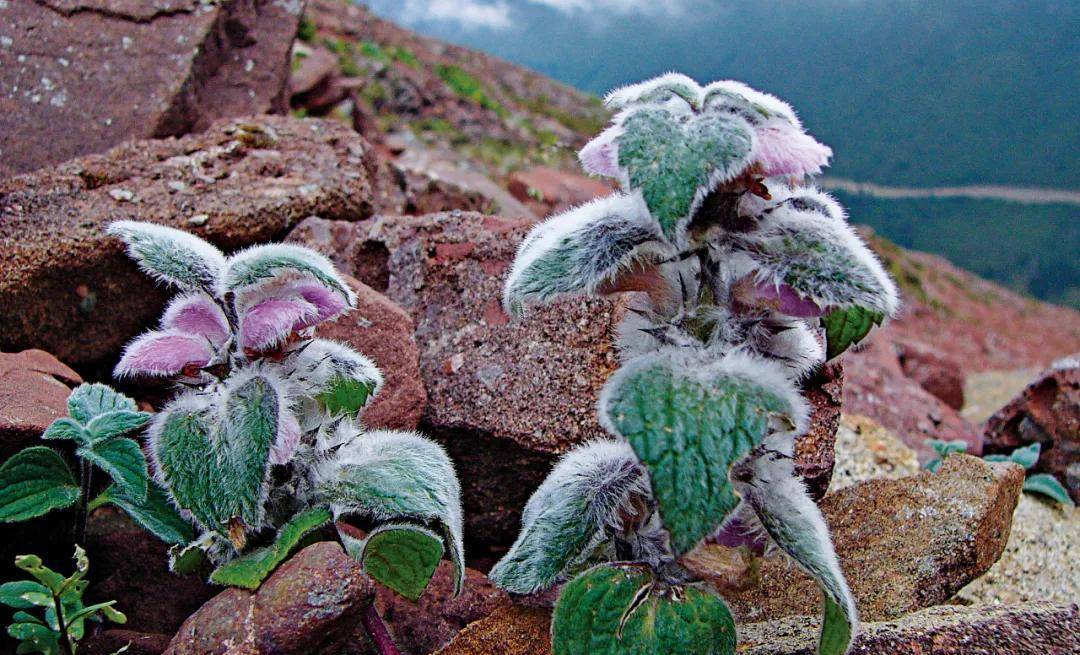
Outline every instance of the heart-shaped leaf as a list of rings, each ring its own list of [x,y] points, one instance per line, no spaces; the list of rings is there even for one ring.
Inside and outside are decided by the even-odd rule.
[[[803,412],[792,404],[796,394],[782,374],[774,371],[766,361],[731,358],[708,364],[663,353],[632,359],[606,383],[601,399],[600,413],[602,424],[610,431],[627,439],[642,462],[647,465],[662,521],[671,534],[673,546],[678,554],[690,550],[700,539],[715,530],[739,502],[728,476],[731,467],[765,439],[772,416],[782,416],[796,424]]]
[[[69,507],[77,501],[80,495],[80,489],[71,471],[60,455],[48,448],[39,446],[25,449],[16,454],[0,467],[0,521],[5,522],[23,521],[43,515],[53,510]]]
[[[326,508],[315,508],[298,514],[281,527],[273,543],[236,558],[217,568],[210,576],[210,580],[218,584],[240,587],[254,590],[302,543],[305,537],[332,520],[332,513]]]
[[[86,425],[100,414],[113,411],[138,411],[134,400],[117,392],[108,386],[100,383],[90,384],[84,383],[72,391],[67,400],[69,415],[81,424]]]
[[[429,530],[416,526],[400,524],[392,524],[378,527],[366,540],[361,555],[361,562],[366,573],[374,579],[412,601],[416,601],[427,587],[444,552],[442,538]]]
[[[126,495],[139,503],[147,498],[148,478],[148,469],[146,460],[138,443],[128,438],[113,438],[77,449],[77,455],[105,471]]]
[[[707,588],[694,585],[671,586],[657,581],[647,568],[633,565],[601,565],[584,572],[565,586],[555,606],[552,624],[552,648],[554,655],[645,655],[660,654],[701,655],[731,655],[735,652],[736,630],[734,621],[724,602]]]
[[[832,310],[821,319],[821,323],[826,332],[826,355],[830,360],[840,355],[853,345],[861,341],[875,325],[881,325],[885,318],[884,314],[856,306]]]
[[[738,176],[749,165],[753,146],[752,130],[745,120],[735,116],[716,113],[692,114],[677,114],[658,106],[647,106],[635,111],[623,121],[623,133],[617,137],[619,165],[626,170],[630,189],[640,189],[646,203],[669,241],[680,243],[696,196]]]

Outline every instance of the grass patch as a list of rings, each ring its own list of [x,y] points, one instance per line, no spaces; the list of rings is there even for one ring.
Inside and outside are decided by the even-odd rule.
[[[436,68],[436,73],[456,95],[469,99],[484,108],[493,111],[502,118],[509,116],[509,112],[489,95],[484,86],[479,80],[461,68],[455,65],[448,65],[438,64]]]

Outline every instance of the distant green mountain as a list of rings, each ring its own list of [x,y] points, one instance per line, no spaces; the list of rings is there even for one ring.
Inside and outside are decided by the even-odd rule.
[[[426,0],[370,0],[372,10],[434,36],[492,53],[583,89],[602,94],[613,87],[675,68],[703,81],[732,77],[785,98],[799,110],[811,133],[835,149],[831,176],[897,186],[998,185],[1080,189],[1080,3],[1076,0],[966,0],[934,2],[911,0],[673,0],[636,13],[625,8],[645,3],[579,2],[568,0],[460,0],[460,6],[502,8],[502,18],[491,27],[463,27],[467,17],[422,11]],[[868,223],[899,244],[943,254],[962,266],[1045,299],[1080,306],[1080,271],[1074,261],[1080,239],[1080,206],[965,200],[886,200],[847,196],[855,221]]]

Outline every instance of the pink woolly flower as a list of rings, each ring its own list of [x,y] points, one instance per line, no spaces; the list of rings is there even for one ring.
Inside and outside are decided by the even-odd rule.
[[[165,330],[187,333],[204,337],[217,347],[221,347],[229,337],[229,328],[227,320],[222,310],[209,296],[202,294],[178,296],[168,306],[162,318],[161,327]]]
[[[619,175],[617,138],[620,133],[619,127],[612,127],[605,130],[585,145],[578,153],[579,160],[587,171],[594,174],[610,177],[615,177]]]
[[[271,465],[283,465],[291,461],[301,438],[301,428],[295,416],[287,410],[282,410],[276,439],[271,449]]]
[[[320,284],[311,283],[296,285],[292,290],[317,309],[317,315],[306,323],[305,328],[337,317],[347,312],[350,308],[348,304],[339,293],[331,290]]]
[[[319,312],[316,306],[298,297],[270,298],[255,305],[240,319],[239,338],[240,347],[246,352],[263,352],[286,341],[292,333],[309,325]]]
[[[799,176],[819,174],[832,156],[832,148],[820,143],[786,120],[776,118],[755,129],[757,139],[756,160],[766,177],[779,176]]]
[[[184,334],[173,332],[161,332],[151,331],[141,336],[128,345],[113,373],[118,377],[169,377],[182,374],[193,375],[212,360],[213,353],[209,343],[201,336]]]
[[[740,301],[748,305],[762,307],[769,307],[787,316],[799,318],[808,318],[821,316],[824,312],[823,308],[813,301],[802,296],[791,286],[784,284],[778,284],[762,281],[740,288],[737,292]]]

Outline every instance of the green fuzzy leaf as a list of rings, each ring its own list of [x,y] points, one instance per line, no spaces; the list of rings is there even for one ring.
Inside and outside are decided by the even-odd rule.
[[[961,439],[948,441],[935,439],[928,439],[924,442],[931,447],[940,457],[944,458],[950,455],[960,453],[965,453],[968,447],[967,442]]]
[[[141,427],[147,423],[151,417],[149,413],[138,411],[118,410],[103,413],[97,416],[88,423],[86,429],[92,441],[99,441],[114,438]]]
[[[138,502],[146,501],[148,485],[148,469],[145,457],[138,443],[128,438],[113,438],[105,441],[95,443],[91,446],[85,446],[77,450],[77,455],[105,471],[128,497]]]
[[[673,547],[678,554],[686,553],[703,537],[715,530],[735,507],[739,500],[728,477],[729,469],[762,441],[768,432],[770,414],[791,415],[793,410],[782,397],[764,387],[716,369],[688,371],[667,360],[658,358],[633,368],[624,368],[623,373],[611,379],[604,393],[608,400],[602,407],[608,425],[628,440],[641,461],[647,465],[663,522],[671,534]]]
[[[987,462],[997,463],[1014,462],[1010,457],[1005,455],[992,454],[983,456],[983,460]],[[940,463],[940,460],[934,460],[937,461]]]
[[[211,423],[209,412],[198,412],[179,409],[167,412],[158,420],[162,422],[156,444],[156,459],[160,464],[168,487],[180,507],[189,510],[204,527],[226,534],[228,520],[237,516],[249,527],[259,526],[263,520],[266,483],[270,465],[270,450],[277,433],[278,395],[266,378],[255,376],[227,392],[224,399],[225,418],[223,424]]]
[[[624,132],[617,138],[619,165],[627,170],[630,188],[641,190],[646,203],[668,239],[674,242],[681,241],[680,226],[688,219],[695,196],[700,190],[736,178],[750,163],[752,137],[748,126],[742,119],[714,113],[679,116],[661,107],[646,107],[635,112],[623,121]]]
[[[50,424],[42,435],[42,439],[47,440],[69,440],[74,441],[80,444],[86,444],[89,440],[89,436],[82,426],[76,420],[66,417],[62,417],[54,421]]]
[[[135,401],[103,384],[88,384],[84,383],[72,391],[67,400],[70,416],[83,425],[87,425],[96,417],[107,412],[118,411],[124,411],[137,412],[137,407]]]
[[[53,604],[52,594],[48,588],[34,581],[23,580],[4,583],[0,587],[0,602],[16,609],[31,609],[35,607],[47,607]]]
[[[294,271],[310,276],[326,287],[337,292],[347,299],[351,297],[351,293],[337,277],[332,265],[327,261],[322,261],[321,255],[297,246],[275,244],[253,248],[242,256],[231,261],[225,274],[225,288],[230,291],[237,291],[244,288],[275,277],[287,271]]]
[[[460,489],[452,463],[443,450],[433,442],[414,434],[384,431],[377,431],[359,437],[353,447],[339,450],[337,461],[331,460],[324,469],[326,473],[317,490],[322,503],[331,506],[336,518],[345,515],[358,514],[367,515],[379,521],[403,520],[423,524],[437,525],[456,570],[455,593],[460,593],[465,572],[460,507]]]
[[[552,650],[554,655],[656,655],[664,654],[697,655],[731,655],[735,652],[736,630],[734,621],[724,602],[705,587],[694,585],[670,587],[656,582],[645,567],[630,565],[601,565],[581,574],[565,586],[555,606],[552,624]]]
[[[16,454],[0,467],[0,521],[5,522],[23,521],[43,515],[53,510],[69,507],[77,501],[80,495],[80,489],[71,471],[60,455],[48,448],[39,446],[25,449]]]
[[[186,575],[196,573],[202,570],[208,561],[202,542],[195,542],[185,546],[175,545],[169,550],[169,570],[173,573],[179,575]]]
[[[416,601],[427,587],[444,552],[442,540],[434,532],[415,526],[389,525],[378,528],[367,538],[361,556],[361,563],[365,572],[374,579],[412,601]]]
[[[831,360],[862,340],[875,325],[881,325],[885,318],[884,314],[859,307],[852,307],[841,309],[834,309],[821,318],[821,323],[826,332],[826,344],[827,358]]]
[[[138,501],[124,493],[118,486],[112,485],[96,498],[93,504],[97,506],[111,503],[125,511],[137,524],[168,544],[186,544],[194,538],[190,521],[182,517],[169,500],[165,492],[158,484],[151,480],[148,484],[147,493],[144,500]]]
[[[940,468],[942,466],[943,460],[939,458],[928,461],[924,466],[924,468],[932,473],[936,473]]]
[[[109,233],[119,236],[126,242],[128,255],[137,262],[142,270],[157,279],[184,289],[201,289],[208,292],[213,292],[225,262],[224,257],[215,247],[193,235],[176,229],[154,224],[131,221],[119,221],[110,225]]]
[[[1024,491],[1041,494],[1046,496],[1057,502],[1072,507],[1075,505],[1068,492],[1064,486],[1051,474],[1039,474],[1031,475],[1026,478],[1023,487]]]
[[[355,417],[366,404],[374,391],[376,385],[370,381],[344,377],[337,377],[328,384],[327,389],[316,397],[323,405],[327,413],[333,417],[344,415]]]
[[[236,558],[217,568],[210,576],[211,582],[254,590],[299,546],[307,535],[330,522],[333,517],[331,512],[324,508],[315,508],[298,514],[281,528],[273,543]]]
[[[1041,446],[1037,441],[1027,446],[1015,449],[1009,456],[1009,460],[1020,465],[1026,470],[1030,469],[1035,466],[1038,461],[1041,451]]]
[[[852,639],[852,624],[849,616],[842,606],[833,600],[830,596],[826,595],[824,599],[825,609],[819,642],[818,655],[844,655],[847,651]]]

